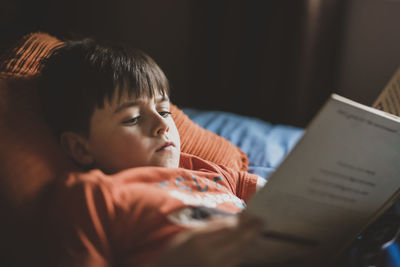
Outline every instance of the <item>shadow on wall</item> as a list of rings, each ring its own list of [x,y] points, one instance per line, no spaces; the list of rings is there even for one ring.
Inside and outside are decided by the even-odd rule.
[[[400,66],[400,34],[399,30],[400,20],[400,0],[352,0],[349,6],[348,17],[348,21],[344,37],[343,58],[340,70],[339,93],[367,105],[371,105],[377,97],[379,93],[389,81],[391,77]]]

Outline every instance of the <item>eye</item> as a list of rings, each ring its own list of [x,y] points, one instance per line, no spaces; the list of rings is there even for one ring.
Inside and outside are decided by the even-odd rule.
[[[139,116],[129,119],[126,120],[122,122],[125,125],[134,125],[138,124],[140,119],[141,119],[141,116]]]
[[[171,112],[167,111],[160,111],[159,113],[162,117],[166,118],[172,114]]]

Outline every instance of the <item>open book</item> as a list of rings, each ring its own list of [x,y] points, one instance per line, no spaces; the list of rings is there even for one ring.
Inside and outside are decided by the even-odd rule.
[[[309,125],[303,137],[270,178],[266,186],[253,197],[248,204],[247,211],[264,218],[266,223],[263,236],[252,250],[254,254],[250,255],[250,261],[281,263],[287,261],[323,262],[331,262],[345,248],[372,222],[397,200],[400,195],[400,127],[400,104],[400,68],[374,104],[374,108],[365,106],[337,95],[332,96]]]

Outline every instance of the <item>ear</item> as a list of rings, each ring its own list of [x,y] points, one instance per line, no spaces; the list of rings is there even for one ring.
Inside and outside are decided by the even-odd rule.
[[[89,148],[89,144],[87,138],[84,137],[74,132],[63,132],[60,137],[61,144],[64,149],[69,156],[78,163],[85,166],[91,165],[95,161],[91,154]]]

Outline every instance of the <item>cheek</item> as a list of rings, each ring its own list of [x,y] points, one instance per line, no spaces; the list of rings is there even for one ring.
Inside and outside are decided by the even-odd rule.
[[[140,136],[134,133],[127,131],[117,131],[119,132],[108,133],[110,134],[98,135],[93,141],[93,143],[95,148],[96,154],[101,155],[102,158],[108,158],[108,159],[112,158],[119,159],[117,158],[125,157],[131,154],[133,149],[137,150],[141,150],[143,146]]]
[[[107,170],[112,173],[128,168],[145,165],[146,161],[148,157],[148,151],[146,148],[146,140],[135,134],[127,132],[123,133],[120,133],[116,135],[109,136],[106,138],[102,138],[97,145],[98,150],[96,152],[95,159],[99,168],[102,169]]]
[[[174,140],[173,140],[177,145],[180,149],[180,136],[177,128],[175,124],[174,123],[170,126],[171,136]]]
[[[116,149],[122,153],[132,153],[132,151],[139,151],[143,150],[146,146],[146,140],[140,135],[134,132],[131,132],[127,131],[125,132],[121,132],[113,137],[112,140],[113,145]]]

